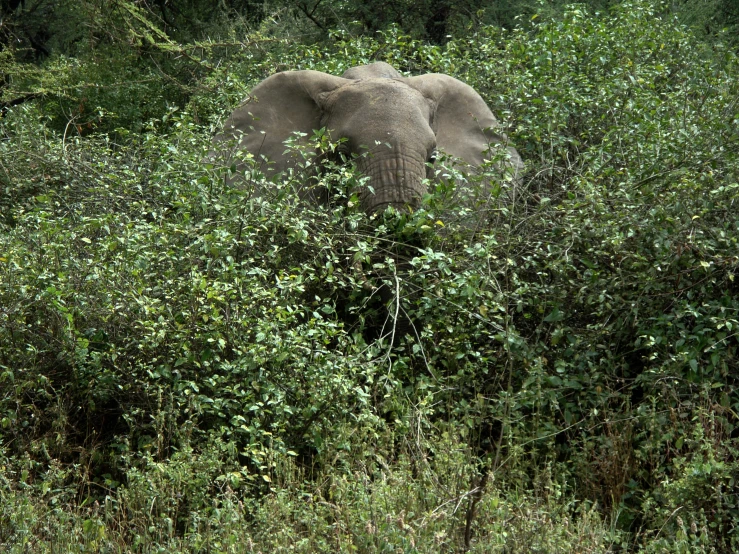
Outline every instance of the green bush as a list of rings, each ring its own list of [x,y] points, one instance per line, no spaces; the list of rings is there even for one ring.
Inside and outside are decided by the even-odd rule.
[[[579,4],[556,16],[541,15],[510,31],[484,26],[439,45],[424,44],[393,27],[370,38],[337,31],[324,47],[265,37],[289,30],[265,23],[250,43],[199,46],[199,57],[174,59],[189,46],[176,45],[137,19],[177,75],[187,87],[146,78],[104,88],[88,98],[104,122],[79,129],[81,116],[61,118],[89,83],[148,73],[147,63],[100,48],[98,65],[60,57],[28,78],[55,92],[7,110],[0,123],[0,541],[22,551],[51,551],[57,543],[79,544],[79,551],[366,551],[717,552],[736,550],[737,395],[737,215],[739,132],[737,58],[722,45],[704,43],[650,2],[633,0],[598,15]],[[521,185],[503,181],[492,163],[478,176],[466,175],[450,160],[441,160],[428,195],[415,213],[389,212],[370,218],[357,209],[353,190],[360,178],[351,165],[326,167],[319,178],[334,193],[328,206],[306,206],[294,201],[303,171],[269,184],[255,167],[245,187],[228,187],[209,153],[214,127],[257,81],[280,69],[315,69],[334,73],[381,58],[407,73],[446,72],[472,84],[495,110],[528,164]],[[484,178],[501,185],[487,205],[460,201],[459,182]],[[331,147],[323,133],[312,137],[321,148]],[[376,287],[392,291],[385,306]]]

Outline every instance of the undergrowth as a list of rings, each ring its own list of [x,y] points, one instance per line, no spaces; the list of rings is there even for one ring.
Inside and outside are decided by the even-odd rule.
[[[370,38],[337,33],[322,47],[283,39],[268,23],[247,35],[235,22],[223,39],[188,49],[155,32],[146,47],[171,58],[169,88],[189,74],[195,80],[176,94],[147,94],[153,81],[142,78],[141,96],[87,93],[90,86],[111,81],[111,69],[62,58],[22,75],[24,87],[44,87],[36,100],[9,109],[0,121],[0,544],[8,552],[698,552],[731,552],[739,548],[737,341],[739,90],[736,56],[718,43],[704,44],[650,2],[634,0],[597,15],[580,5],[509,31],[479,26],[441,46],[422,43],[393,28]],[[252,163],[247,186],[230,187],[209,149],[219,121],[262,79],[280,69],[315,69],[335,74],[379,58],[407,73],[444,72],[466,81],[484,96],[527,162],[523,183],[511,183],[490,163],[475,177],[441,157],[420,210],[369,217],[357,209],[356,188],[362,178],[351,165],[327,165],[318,178],[332,193],[328,206],[296,203],[302,171],[270,184]],[[488,202],[462,198],[462,181],[497,183]],[[115,60],[134,76],[142,67],[125,57]],[[317,132],[310,147],[332,148],[325,134]],[[80,94],[87,98],[79,114],[68,116]],[[310,150],[286,144],[310,163]],[[386,305],[381,286],[394,292]]]

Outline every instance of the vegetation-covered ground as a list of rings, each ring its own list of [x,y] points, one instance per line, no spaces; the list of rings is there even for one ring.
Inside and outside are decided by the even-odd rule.
[[[231,2],[235,10],[201,14],[194,3],[59,2],[58,21],[8,19],[14,40],[0,33],[0,548],[6,552],[256,552],[725,553],[739,551],[739,64],[731,35],[721,35],[718,16],[703,17],[700,33],[683,25],[669,5],[643,0],[572,5],[520,3],[522,17],[493,10],[410,25],[363,19],[352,3],[301,4],[298,13],[266,3]],[[270,186],[275,193],[254,199],[244,188],[228,187],[207,154],[218,125],[258,81],[282,69],[315,69],[334,74],[379,59],[407,74],[445,72],[474,86],[498,115],[527,164],[522,186],[502,182],[497,200],[485,206],[458,205],[452,191],[467,175],[443,159],[421,208],[412,214],[386,213],[370,219],[351,202],[358,176],[351,165],[326,167],[320,178],[335,192],[330,207],[298,204],[292,191],[301,174]],[[395,311],[412,321],[408,335],[393,337]],[[388,310],[367,282],[396,291]],[[413,253],[404,271],[396,271],[396,250]],[[83,31],[53,34],[66,18]],[[41,53],[37,28],[51,38]],[[28,10],[29,6],[3,1],[3,9]]]

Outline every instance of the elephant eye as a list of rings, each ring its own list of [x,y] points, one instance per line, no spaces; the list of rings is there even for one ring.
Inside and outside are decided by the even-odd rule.
[[[334,159],[339,163],[345,163],[351,159],[351,152],[347,146],[341,143],[334,152]]]

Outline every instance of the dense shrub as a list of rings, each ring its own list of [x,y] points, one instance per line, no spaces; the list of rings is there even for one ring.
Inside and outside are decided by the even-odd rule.
[[[720,45],[706,45],[649,2],[634,1],[597,15],[578,5],[555,17],[539,16],[511,32],[484,26],[439,46],[418,42],[395,27],[371,37],[334,33],[331,45],[317,46],[266,38],[265,27],[242,44],[198,45],[198,57],[181,57],[166,69],[194,79],[170,95],[172,81],[132,80],[88,97],[100,122],[87,128],[64,106],[74,86],[106,81],[120,67],[145,70],[125,55],[94,65],[63,58],[25,79],[47,78],[52,93],[9,109],[0,122],[0,499],[0,543],[22,551],[47,551],[60,543],[80,544],[80,550],[271,551],[292,546],[297,550],[549,552],[727,552],[737,548],[737,309],[739,137],[737,57]],[[320,178],[334,192],[330,206],[306,206],[293,201],[302,173],[265,186],[270,193],[254,197],[251,186],[229,188],[208,154],[214,126],[258,81],[281,68],[309,68],[335,73],[380,58],[409,73],[442,72],[459,77],[479,90],[504,124],[528,164],[522,185],[504,181],[491,163],[483,172],[500,185],[497,198],[483,206],[459,202],[455,183],[475,180],[444,159],[419,211],[368,217],[356,209],[354,186],[360,178],[350,165],[326,167]],[[154,32],[155,48],[192,52]],[[386,307],[375,288],[384,283],[394,294]],[[398,313],[408,324],[404,337],[392,318]],[[313,138],[322,149],[331,146],[320,132]]]

